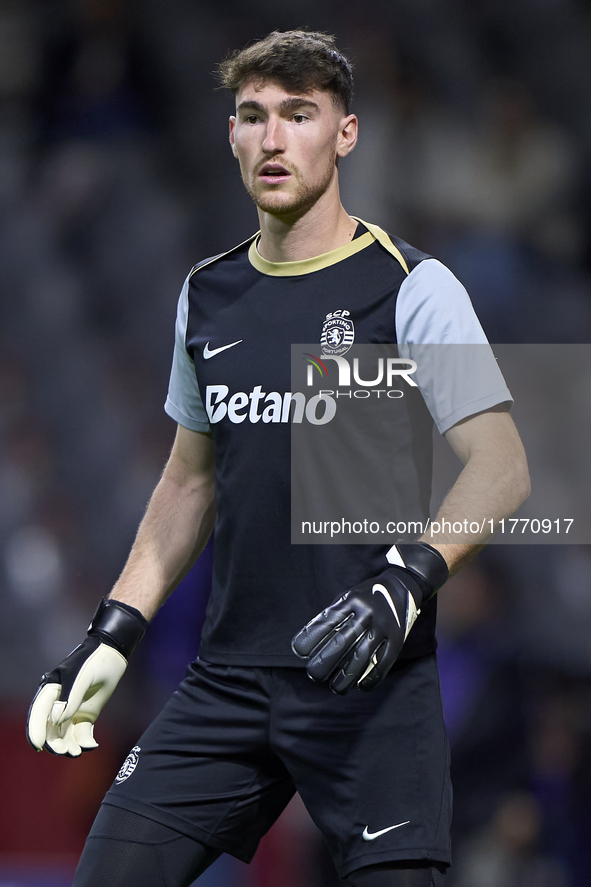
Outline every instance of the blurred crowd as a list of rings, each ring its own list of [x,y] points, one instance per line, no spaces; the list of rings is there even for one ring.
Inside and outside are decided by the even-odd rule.
[[[0,886],[64,887],[100,799],[124,757],[195,654],[207,596],[211,549],[157,617],[97,729],[101,750],[75,762],[33,754],[24,741],[24,718],[40,676],[80,641],[96,604],[115,580],[171,444],[174,426],[163,412],[172,348],[176,301],[184,278],[196,260],[231,247],[253,233],[257,223],[225,139],[232,99],[218,90],[211,72],[228,51],[272,30],[304,26],[330,31],[355,63],[361,142],[339,171],[347,210],[380,225],[446,262],[467,287],[491,342],[586,343],[591,336],[591,10],[583,0],[377,0],[370,7],[347,0],[300,0],[296,13],[267,0],[218,4],[205,0],[0,0],[0,782],[2,786]],[[587,882],[591,861],[591,549],[557,546],[494,546],[448,585],[440,600],[440,666],[453,759],[455,791],[455,863],[449,887],[576,887]],[[318,834],[297,798],[267,837],[250,868],[223,858],[199,881],[206,887],[326,887],[339,884]]]

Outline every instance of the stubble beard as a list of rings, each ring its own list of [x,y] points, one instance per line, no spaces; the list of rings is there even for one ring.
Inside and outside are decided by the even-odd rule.
[[[290,199],[286,199],[286,195],[278,187],[275,192],[265,189],[260,191],[256,184],[252,185],[243,179],[247,192],[257,207],[261,210],[275,216],[299,216],[311,208],[328,189],[334,174],[334,163],[331,159],[321,178],[312,184],[307,184],[300,179],[297,171],[290,170],[292,177],[297,179],[297,186]]]

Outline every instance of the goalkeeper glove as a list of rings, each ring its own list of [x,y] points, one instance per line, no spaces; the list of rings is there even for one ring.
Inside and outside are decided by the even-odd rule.
[[[29,710],[27,722],[27,738],[32,747],[39,751],[44,748],[53,754],[74,757],[98,746],[93,736],[94,722],[124,673],[130,656],[144,635],[147,622],[137,609],[115,600],[102,599],[89,627],[87,638],[68,655],[55,669],[43,675],[41,684]]]
[[[445,560],[438,551],[425,543],[397,544],[389,550],[386,557],[390,564],[379,576],[364,581],[346,592],[307,624],[292,640],[292,649],[299,657],[307,660],[306,669],[311,679],[318,682],[328,681],[332,692],[344,694],[355,684],[365,691],[374,689],[380,684],[395,662],[423,604],[445,583],[449,574]]]

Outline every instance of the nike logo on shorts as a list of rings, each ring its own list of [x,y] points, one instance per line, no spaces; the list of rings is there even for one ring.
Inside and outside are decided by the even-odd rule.
[[[410,820],[386,828],[381,830],[374,833],[369,833],[367,825],[362,835],[363,840],[367,841],[371,841],[392,830],[400,827],[410,823]]]
[[[237,341],[214,349],[210,349],[208,341],[204,347],[203,354],[203,358],[207,360],[216,355],[242,342],[244,340],[237,340]]]

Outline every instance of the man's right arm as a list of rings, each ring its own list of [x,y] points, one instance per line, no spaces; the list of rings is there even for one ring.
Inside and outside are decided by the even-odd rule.
[[[210,435],[190,430],[179,425],[172,451],[162,476],[150,500],[126,564],[108,597],[136,608],[149,621],[193,564],[205,546],[212,531],[215,518],[215,492],[213,446]]]
[[[97,746],[93,733],[94,722],[124,673],[129,657],[141,639],[147,623],[192,565],[205,545],[212,531],[215,514],[213,445],[209,435],[179,426],[171,454],[161,478],[151,498],[126,564],[108,599],[101,601],[90,625],[86,639],[55,668],[44,675],[30,709],[27,724],[27,739],[36,750],[46,749],[54,754],[75,757]]]

